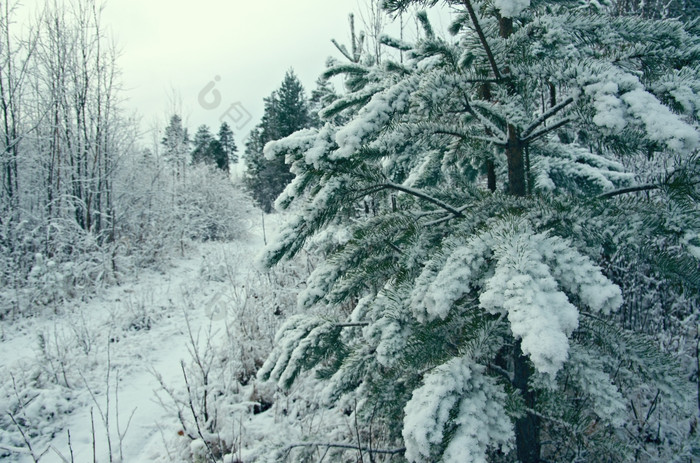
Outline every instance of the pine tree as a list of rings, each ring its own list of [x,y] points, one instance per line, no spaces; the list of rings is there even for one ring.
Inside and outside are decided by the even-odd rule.
[[[314,122],[309,114],[308,104],[305,96],[303,87],[293,71],[287,71],[281,87],[264,100],[265,104],[264,113],[261,123],[257,127],[249,136],[249,141],[246,145],[247,183],[252,195],[255,200],[265,212],[270,212],[273,207],[273,202],[294,177],[285,163],[283,156],[269,158],[265,158],[261,149],[267,142],[279,139],[290,135],[296,131],[310,126]]]
[[[238,149],[235,143],[234,135],[229,125],[225,122],[223,122],[220,127],[217,137],[223,154],[227,160],[227,170],[229,164],[236,164],[238,161],[238,155],[237,153]]]
[[[386,445],[404,445],[408,461],[663,461],[693,457],[700,449],[695,424],[696,403],[689,378],[696,378],[695,353],[683,346],[699,310],[698,236],[700,76],[696,63],[700,35],[696,24],[613,15],[595,2],[464,1],[451,30],[458,38],[454,43],[437,37],[424,13],[417,16],[425,35],[413,45],[384,37],[383,42],[407,53],[403,63],[385,61],[380,67],[346,63],[327,70],[326,76],[345,74],[350,92],[320,112],[327,124],[265,145],[267,158],[286,157],[296,177],[276,201],[282,209],[296,202],[299,215],[265,256],[269,266],[300,251],[309,242],[329,258],[312,273],[297,303],[310,314],[290,319],[277,335],[278,344],[258,375],[288,389],[308,369],[324,380],[326,400],[338,405],[356,404],[356,413],[382,430]],[[654,312],[665,332],[639,329],[637,320],[649,287],[639,283],[642,273],[668,290],[661,305],[686,304],[675,313],[665,309]],[[420,1],[387,0],[384,6],[393,13]],[[659,350],[660,342],[681,348]]]
[[[192,163],[194,164],[202,162],[212,164],[214,162],[212,150],[212,144],[215,140],[210,131],[209,127],[206,125],[201,125],[196,132],[192,143],[194,148],[191,154],[192,158]]]
[[[235,152],[235,145],[233,142],[232,133],[228,135],[224,129],[223,139],[227,144],[226,148],[221,141],[221,138],[217,139],[212,135],[208,126],[203,125],[198,128],[193,141],[194,148],[191,155],[193,164],[202,163],[213,165],[222,170],[228,172],[229,168],[229,153],[232,146]]]
[[[187,156],[190,150],[190,142],[187,130],[182,124],[182,118],[175,113],[171,118],[168,126],[165,130],[164,136],[160,143],[164,146],[164,156],[166,161],[170,162],[176,166],[176,171],[181,172],[187,164]]]

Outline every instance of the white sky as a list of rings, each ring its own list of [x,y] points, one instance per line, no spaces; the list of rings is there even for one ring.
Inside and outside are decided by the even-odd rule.
[[[309,95],[329,56],[341,57],[331,42],[332,37],[344,44],[349,44],[348,13],[356,13],[356,29],[363,28],[359,12],[367,13],[365,0],[196,0],[110,0],[104,14],[105,22],[111,26],[123,52],[120,64],[124,72],[123,78],[131,103],[143,117],[143,129],[149,129],[157,119],[162,126],[173,109],[173,100],[180,100],[182,115],[192,134],[199,125],[206,123],[216,132],[222,116],[233,127],[238,141],[260,120],[263,112],[263,98],[279,87],[287,70],[293,68]],[[221,95],[221,103],[216,105],[215,95],[205,92],[204,97],[215,109],[205,109],[198,102],[200,92],[211,82]],[[435,29],[448,25],[438,17]],[[241,127],[248,117],[249,112],[253,120]],[[238,104],[234,109],[226,116],[227,110]]]
[[[238,140],[257,123],[262,115],[263,98],[279,87],[286,71],[292,66],[309,93],[317,76],[323,71],[326,57],[335,53],[330,39],[335,37],[342,43],[348,33],[347,14],[356,8],[356,0],[298,0],[290,1],[214,0],[110,0],[104,13],[105,24],[110,25],[122,51],[120,62],[127,96],[131,105],[142,115],[144,128],[149,128],[157,118],[162,125],[180,99],[182,115],[192,134],[204,122],[214,131],[218,130],[219,120],[233,104],[240,103],[230,114],[233,119],[225,118],[234,129]],[[217,105],[214,93],[204,92],[205,100],[215,108],[206,110],[198,102],[200,92],[212,81],[216,84],[213,88],[219,92],[221,102]],[[234,126],[242,124],[248,118],[244,111],[251,113],[252,120],[238,131]]]
[[[106,0],[102,24],[111,30],[121,54],[118,65],[121,69],[126,108],[142,117],[142,130],[147,131],[157,126],[164,127],[174,111],[180,112],[192,135],[200,124],[208,124],[213,132],[217,132],[222,116],[232,127],[240,149],[245,135],[259,122],[263,112],[263,99],[279,87],[287,70],[293,68],[309,95],[329,56],[344,59],[331,43],[332,37],[344,44],[349,45],[348,13],[355,12],[357,30],[364,29],[359,12],[367,13],[366,0]],[[205,102],[210,101],[212,109],[205,109],[199,102],[199,94],[208,84],[220,94],[220,102],[216,101],[214,92],[204,92]],[[449,21],[448,14],[433,17],[434,29],[445,29]],[[27,6],[42,4],[42,0],[19,0]],[[415,24],[406,26],[407,34],[414,34]],[[389,32],[398,36],[396,25]],[[248,117],[250,112],[250,122],[243,124]]]

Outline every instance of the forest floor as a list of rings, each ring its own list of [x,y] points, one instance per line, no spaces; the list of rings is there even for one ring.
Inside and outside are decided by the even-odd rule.
[[[65,462],[114,461],[132,462],[179,461],[177,449],[168,448],[183,430],[176,415],[164,405],[170,400],[166,388],[185,390],[184,364],[189,362],[205,342],[228,329],[227,307],[239,301],[255,271],[255,258],[264,245],[260,216],[252,219],[246,237],[232,242],[193,243],[181,256],[172,259],[159,270],[147,269],[123,278],[119,284],[104,289],[84,301],[72,301],[48,308],[45,313],[11,322],[0,321],[0,410],[10,420],[0,431],[0,459],[21,462]],[[279,218],[267,218],[267,240],[279,227]]]

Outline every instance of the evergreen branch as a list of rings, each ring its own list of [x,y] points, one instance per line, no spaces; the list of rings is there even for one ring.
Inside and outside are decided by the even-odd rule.
[[[471,136],[472,139],[484,142],[493,144],[500,147],[504,148],[507,146],[507,142],[497,138],[493,138],[478,136]]]
[[[513,381],[513,378],[510,372],[494,363],[489,363],[488,366],[489,369],[498,374],[509,382],[509,383]]]
[[[527,128],[522,132],[522,137],[527,137],[531,133],[539,126],[547,120],[559,112],[574,101],[572,97],[570,97],[565,100],[559,104],[551,108],[546,112],[539,117]]]
[[[566,118],[551,126],[543,129],[521,140],[525,143],[530,142],[545,135],[550,132],[555,130],[567,124],[574,119]]]
[[[356,62],[353,58],[349,53],[344,45],[339,44],[335,39],[331,39],[331,41],[336,47],[346,58],[352,62]]]
[[[456,131],[445,129],[438,129],[433,131],[433,134],[438,135],[448,135],[456,137],[461,139],[465,139],[466,135],[462,133],[460,133]]]
[[[479,78],[475,79],[466,79],[462,80],[462,82],[469,83],[481,83],[479,84],[488,83],[500,83],[504,81],[506,79],[500,78]]]
[[[464,4],[467,9],[473,25],[483,46],[492,69],[495,77],[501,80],[501,76],[493,54],[484,34],[470,0],[464,0]]]
[[[401,255],[405,254],[404,253],[399,247],[387,240],[387,243],[391,249],[392,248],[395,251]]]
[[[571,432],[576,432],[573,425],[561,419],[554,417],[546,415],[530,407],[525,406],[524,409],[526,413],[533,415],[541,419],[546,420],[559,425]]]
[[[387,35],[381,35],[379,39],[380,43],[383,45],[391,47],[401,51],[410,51],[413,47],[413,45],[405,42],[401,40],[399,40]]]
[[[313,442],[307,443],[297,443],[288,445],[284,450],[288,452],[295,448],[302,447],[315,447],[338,448],[352,450],[358,450],[377,454],[394,455],[400,454],[405,452],[405,447],[394,449],[372,449],[365,447],[361,447],[357,445],[333,443]]]
[[[484,108],[475,101],[475,104],[469,105],[470,110],[471,109],[470,113],[477,117],[480,121],[487,129],[494,133],[496,133],[504,139],[508,139],[506,133],[489,119],[478,111],[475,109],[478,108],[487,109]]]
[[[470,138],[488,143],[492,143],[498,146],[505,147],[507,143],[499,139],[495,138],[486,137],[478,136],[473,136],[469,137],[465,134],[458,132],[454,130],[444,129],[438,129],[433,131],[433,134],[438,135],[448,135],[452,136],[457,137],[463,140],[469,138]]]
[[[417,189],[397,184],[390,182],[380,185],[385,188],[397,190],[425,200],[459,217],[464,217],[463,213],[458,209]]]

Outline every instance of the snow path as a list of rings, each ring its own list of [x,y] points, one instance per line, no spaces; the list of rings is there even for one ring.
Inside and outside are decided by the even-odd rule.
[[[36,454],[48,450],[41,459],[42,463],[69,461],[72,448],[74,462],[93,461],[93,420],[97,461],[151,462],[156,461],[172,461],[165,446],[175,438],[180,428],[176,417],[156,400],[155,390],[165,401],[166,397],[154,371],[160,375],[164,384],[178,390],[184,389],[181,362],[191,362],[191,344],[187,326],[188,320],[195,339],[200,332],[203,340],[210,323],[214,331],[223,331],[226,316],[219,316],[221,308],[231,303],[251,272],[253,259],[264,245],[259,220],[246,239],[229,243],[206,243],[194,245],[185,256],[172,261],[165,272],[146,270],[134,276],[133,281],[109,288],[91,300],[64,308],[65,313],[21,321],[9,330],[5,326],[0,334],[0,373],[18,371],[40,361],[41,351],[36,347],[38,332],[57,339],[57,353],[63,341],[75,343],[84,332],[87,353],[66,355],[67,379],[75,395],[70,402],[73,409],[57,426],[50,441],[39,435],[33,443]],[[108,410],[112,460],[108,448],[107,427],[101,416]],[[267,234],[278,229],[278,219],[266,218]],[[32,462],[30,455],[13,455],[14,461]],[[120,446],[119,432],[125,434]],[[70,431],[71,443],[69,448],[67,431]]]

